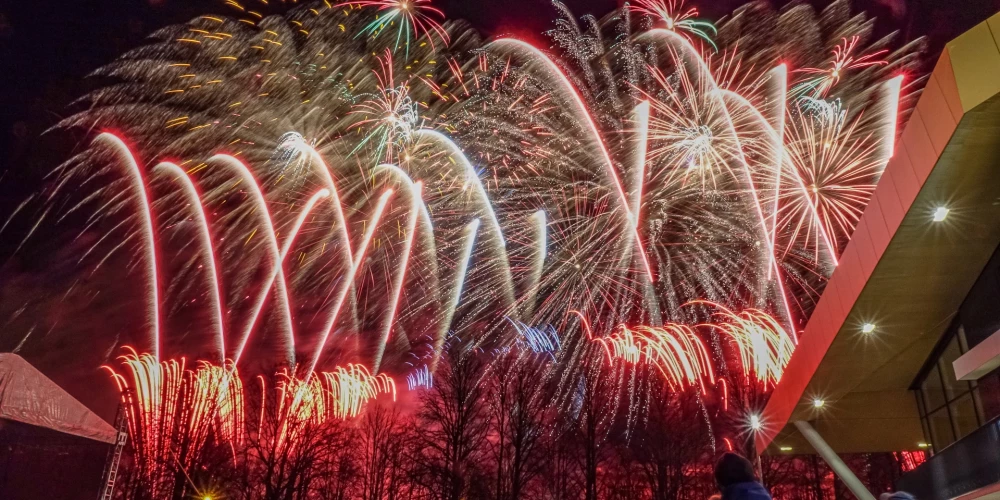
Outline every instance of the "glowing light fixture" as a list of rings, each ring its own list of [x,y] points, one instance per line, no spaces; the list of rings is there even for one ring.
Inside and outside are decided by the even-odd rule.
[[[789,446],[783,446],[778,449],[783,452],[789,452],[793,450],[793,448]]]
[[[938,222],[944,221],[948,215],[950,211],[948,208],[941,206],[942,207],[937,207],[933,214],[933,221]]]
[[[749,421],[751,429],[755,431],[758,431],[762,429],[762,423],[760,417],[757,415],[751,415]]]
[[[928,448],[929,446],[929,444],[925,443],[918,443],[918,447],[921,448]]]
[[[868,334],[873,333],[876,328],[876,325],[872,323],[865,323],[862,327],[861,331],[863,332],[861,333]]]
[[[813,407],[819,409],[817,408],[821,408],[825,406],[825,401],[817,398],[813,400]]]

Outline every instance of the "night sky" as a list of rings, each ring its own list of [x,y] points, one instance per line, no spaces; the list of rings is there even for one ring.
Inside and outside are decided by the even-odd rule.
[[[89,90],[84,76],[127,50],[140,44],[149,33],[165,25],[182,22],[205,13],[230,14],[236,13],[221,0],[88,0],[71,2],[15,1],[0,3],[0,192],[0,214],[19,193],[31,188],[21,185],[35,177],[21,167],[38,162],[28,159],[37,148],[37,136],[67,112],[67,104]],[[1000,9],[1000,0],[854,0],[855,8],[867,10],[879,18],[879,31],[901,30],[907,38],[928,35],[936,51],[945,42]],[[486,34],[515,34],[538,40],[540,32],[551,26],[553,12],[549,0],[437,0],[437,4],[452,18],[464,18]],[[564,0],[576,14],[604,15],[623,0]],[[706,19],[718,19],[746,1],[742,0],[702,0],[688,3],[698,6]],[[814,4],[821,6],[827,2],[814,0]]]
[[[147,35],[165,25],[183,22],[205,13],[236,14],[220,0],[101,0],[67,1],[16,0],[0,3],[0,198],[0,226],[14,208],[39,187],[45,174],[72,154],[74,146],[72,136],[42,133],[71,111],[68,105],[94,86],[84,76],[128,50],[141,44]],[[1000,0],[855,0],[855,8],[867,10],[879,19],[877,30],[881,33],[899,29],[906,40],[928,35],[932,46],[927,60],[932,63],[944,43],[1000,9]],[[487,35],[510,34],[545,44],[542,32],[552,26],[554,13],[549,0],[436,0],[450,18],[465,18]],[[15,223],[0,235],[0,282],[14,274],[28,277],[18,283],[0,283],[0,299],[18,294],[19,286],[40,289],[53,296],[63,293],[54,275],[71,270],[37,261],[36,252],[20,252],[11,260],[12,253],[26,228]],[[620,0],[564,0],[578,16],[590,13],[601,17],[615,7]],[[699,4],[703,17],[715,21],[746,1],[742,0],[702,0]],[[62,344],[55,346],[70,356],[83,345],[64,339]],[[47,373],[62,383],[73,384],[72,376]],[[41,248],[49,243],[43,233],[34,237]],[[69,254],[56,258],[62,264],[73,261]],[[5,321],[0,317],[0,340],[3,340]],[[6,332],[20,337],[22,332]],[[826,1],[812,2],[821,7]],[[272,5],[271,13],[281,9]]]

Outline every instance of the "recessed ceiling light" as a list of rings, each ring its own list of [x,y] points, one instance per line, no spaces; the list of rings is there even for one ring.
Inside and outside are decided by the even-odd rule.
[[[941,206],[942,207],[937,207],[933,214],[933,221],[937,222],[944,221],[948,215],[950,211],[948,208]]]
[[[872,323],[867,323],[863,324],[862,329],[861,328],[862,333],[868,334],[872,333],[876,329],[876,325]]]

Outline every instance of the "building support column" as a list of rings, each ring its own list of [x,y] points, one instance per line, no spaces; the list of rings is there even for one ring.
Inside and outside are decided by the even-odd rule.
[[[839,478],[848,488],[854,496],[861,500],[875,500],[875,497],[867,489],[864,485],[812,426],[808,421],[794,421],[796,427],[814,449],[825,461]]]

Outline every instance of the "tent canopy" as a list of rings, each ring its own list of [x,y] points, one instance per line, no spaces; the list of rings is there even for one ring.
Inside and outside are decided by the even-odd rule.
[[[11,353],[0,353],[0,419],[12,420],[50,429],[69,434],[108,443],[114,443],[117,433],[115,429],[19,356]]]

